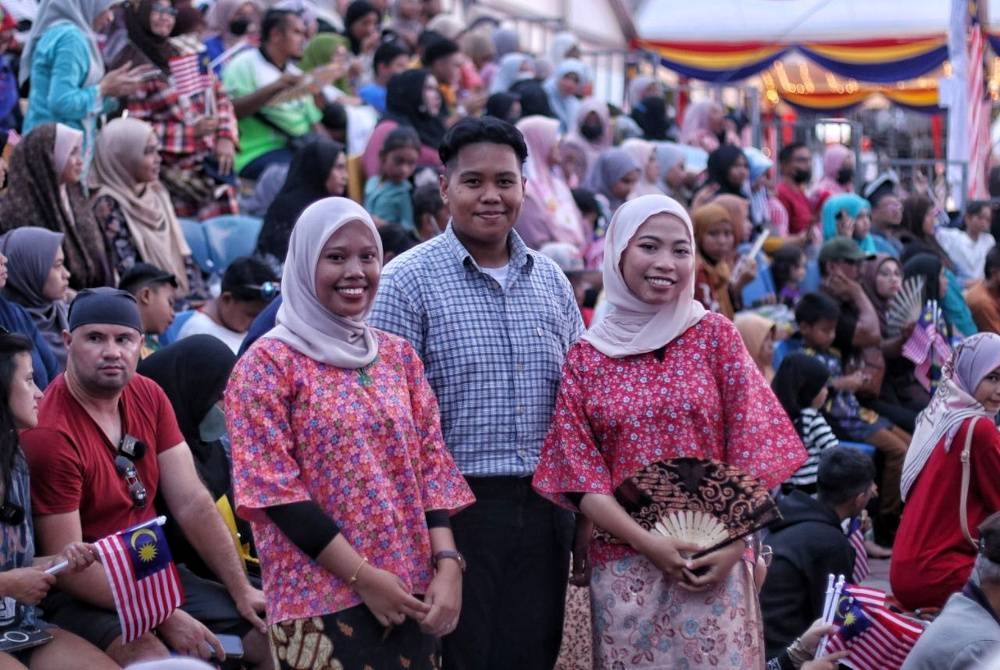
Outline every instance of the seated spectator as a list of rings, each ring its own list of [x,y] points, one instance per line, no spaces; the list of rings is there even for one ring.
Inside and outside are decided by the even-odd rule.
[[[949,288],[941,294],[941,306],[948,320],[957,332],[964,336],[974,334],[977,329],[962,295],[963,286],[954,273],[955,266],[952,260],[935,237],[935,231],[938,225],[940,209],[927,197],[919,194],[912,194],[903,202],[902,225],[904,230],[899,237],[903,250],[900,256],[902,263],[918,254],[925,253],[935,254],[944,266]]]
[[[771,382],[775,375],[775,371],[773,367],[773,359],[776,331],[776,325],[774,321],[752,312],[739,312],[733,319],[734,324],[739,332],[748,352],[767,382]]]
[[[179,654],[204,658],[225,655],[212,630],[243,636],[244,662],[252,667],[270,667],[263,634],[263,595],[248,582],[228,530],[199,476],[167,398],[154,382],[134,373],[141,341],[141,322],[133,297],[117,289],[104,288],[81,291],[72,304],[66,338],[69,355],[66,374],[56,378],[39,406],[39,425],[21,435],[31,473],[37,546],[44,552],[80,540],[91,541],[154,518],[157,512],[147,501],[161,494],[186,534],[197,545],[200,555],[221,577],[223,585],[197,579],[182,566],[178,566],[185,602],[156,629],[125,645],[103,568],[93,565],[79,574],[60,576],[61,592],[50,594],[42,606],[51,622],[80,635],[124,665],[136,660],[167,657],[169,647]],[[123,479],[118,466],[135,478],[132,487]]]
[[[591,171],[599,156],[612,146],[613,132],[609,108],[606,102],[594,96],[581,101],[574,121],[561,144],[563,159],[562,167],[568,183],[573,188],[580,186]]]
[[[517,82],[534,78],[534,71],[533,62],[530,56],[524,53],[513,52],[501,56],[496,73],[491,78],[489,90],[490,94],[505,92],[512,92],[511,90]]]
[[[426,20],[423,16],[421,0],[397,0],[391,3],[391,19],[386,28],[397,36],[411,49],[416,46],[418,36],[423,32]]]
[[[557,169],[561,159],[560,155],[558,121],[543,116],[533,116],[521,120],[517,125],[523,136],[528,149],[528,159],[524,167],[526,181],[524,202],[515,229],[527,245],[533,249],[538,249],[550,242],[566,242],[582,253],[593,239],[593,229],[586,229],[569,187]]]
[[[443,232],[448,224],[450,216],[448,211],[440,194],[440,189],[437,183],[428,183],[417,187],[413,192],[413,205],[417,236],[421,241],[425,241]]]
[[[806,192],[809,183],[812,178],[812,154],[808,146],[798,141],[783,146],[778,156],[780,179],[776,189],[776,196],[784,207],[788,215],[788,229],[778,233],[790,238],[789,242],[796,243],[802,246],[806,243],[816,221],[815,210]]]
[[[323,111],[330,105],[343,100],[356,102],[349,97],[355,92],[348,74],[351,57],[348,50],[348,41],[343,36],[324,32],[309,39],[297,64],[302,71],[313,78],[313,84],[310,88],[316,107]]]
[[[489,96],[486,103],[484,115],[498,118],[513,124],[517,124],[523,115],[520,99],[516,94],[508,93],[496,93]]]
[[[65,560],[70,572],[76,573],[91,565],[98,555],[91,545],[80,542],[69,542],[56,556],[36,556],[30,499],[28,466],[19,443],[18,431],[33,428],[38,422],[37,404],[43,395],[32,381],[31,341],[21,334],[0,333],[0,396],[4,399],[0,409],[0,479],[3,483],[5,513],[0,521],[0,592],[4,597],[3,618],[4,633],[28,632],[32,629],[44,628],[53,638],[42,646],[0,654],[0,666],[6,669],[56,670],[68,667],[92,668],[106,670],[119,667],[107,655],[76,635],[50,626],[40,618],[42,613],[35,607],[57,581],[43,570]]]
[[[16,228],[0,238],[0,252],[8,259],[7,278],[3,291],[4,298],[19,305],[27,312],[55,358],[59,372],[66,366],[66,349],[62,335],[67,326],[68,305],[66,301],[70,275],[65,265],[65,258],[62,248],[65,239],[62,234],[35,227]]]
[[[874,411],[861,406],[855,393],[865,384],[865,373],[861,370],[845,373],[843,358],[838,349],[832,347],[841,316],[837,303],[825,294],[815,293],[803,296],[795,310],[796,323],[802,336],[804,352],[816,358],[827,367],[830,377],[830,396],[822,409],[825,417],[838,438],[842,440],[871,444],[884,455],[884,464],[881,485],[882,494],[876,528],[876,538],[881,546],[890,546],[897,527],[902,506],[899,479],[910,436]]]
[[[773,183],[771,179],[771,170],[775,163],[761,151],[753,147],[747,147],[743,150],[748,162],[749,218],[754,230],[768,229],[770,233],[785,237],[788,229],[788,213],[781,201],[774,195]]]
[[[232,351],[220,340],[209,335],[194,335],[162,348],[138,364],[137,372],[155,382],[164,392],[172,408],[185,441],[191,452],[197,473],[214,501],[226,497],[233,510],[228,437],[221,400],[236,359]],[[165,529],[175,563],[184,565],[198,576],[216,581],[220,578],[202,559],[197,550],[185,537],[161,494],[154,502],[158,511],[169,517]],[[250,541],[249,533],[243,539]]]
[[[1000,491],[996,486],[1000,473],[1000,436],[994,422],[1000,407],[1000,336],[989,332],[968,338],[957,347],[953,357],[944,367],[938,389],[926,410],[920,415],[903,470],[901,489],[906,505],[894,548],[890,579],[894,596],[906,610],[942,607],[949,596],[961,589],[975,562],[975,545],[963,534],[962,519],[967,519],[967,528],[975,528],[1000,508]],[[970,462],[966,488],[963,461]]]
[[[216,77],[221,76],[224,65],[234,56],[244,50],[249,49],[260,34],[263,6],[256,0],[216,0],[204,16],[208,35],[204,40],[207,57],[213,62],[219,61],[213,66]],[[225,60],[218,59],[225,52],[230,52],[230,58]]]
[[[131,294],[136,300],[143,328],[144,339],[140,353],[140,360],[145,359],[160,348],[159,337],[165,333],[175,318],[174,306],[178,284],[175,276],[151,264],[139,262],[133,265],[120,280],[118,288]]]
[[[379,45],[373,56],[373,62],[374,76],[372,81],[361,86],[358,90],[358,96],[367,104],[371,106],[381,115],[386,112],[387,83],[393,76],[406,70],[411,54],[409,49],[402,43],[398,41],[386,41]]]
[[[203,296],[207,294],[200,268],[195,264],[166,189],[159,180],[159,139],[150,124],[130,117],[114,119],[103,128],[98,138],[92,176],[92,206],[95,217],[104,232],[113,268],[120,278],[138,261],[149,263],[174,274],[182,298],[190,295]]]
[[[821,209],[827,198],[835,195],[854,192],[855,155],[849,148],[841,144],[834,143],[827,146],[822,159],[823,175],[811,192],[810,197],[816,209]]]
[[[459,45],[450,39],[438,38],[426,46],[421,57],[421,64],[437,81],[442,100],[441,115],[446,118],[450,117],[456,110],[458,103],[458,93],[460,81],[460,67],[461,57]]]
[[[903,205],[897,194],[897,185],[893,176],[884,175],[864,187],[864,195],[871,203],[872,235],[877,251],[898,258],[903,250],[903,245],[899,238],[904,231],[901,227],[903,211]]]
[[[674,143],[662,142],[656,142],[655,154],[659,169],[660,181],[659,185],[665,194],[687,205],[690,201],[690,195],[686,190],[685,152]]]
[[[800,286],[806,275],[806,256],[800,245],[793,243],[784,245],[774,252],[770,268],[778,302],[792,309],[795,307],[801,294]]]
[[[168,39],[175,24],[176,11],[168,0],[143,0],[123,5],[129,42],[116,58],[118,63],[148,64],[156,68],[155,75],[145,78],[141,86],[124,100],[130,116],[149,123],[157,135],[162,163],[160,180],[167,189],[177,215],[201,220],[221,215],[239,213],[236,182],[232,174],[237,136],[237,122],[232,104],[217,79],[212,78],[212,89],[190,95],[179,95],[171,78],[169,59],[188,56]]]
[[[410,180],[415,170],[421,145],[419,137],[413,129],[407,126],[396,127],[387,137],[380,152],[381,165],[379,173],[369,178],[365,185],[364,207],[380,227],[386,223],[400,225],[411,231],[415,230],[415,225],[411,195],[413,188]]]
[[[17,48],[18,44],[15,38],[17,23],[14,17],[7,9],[0,6],[0,92],[0,134],[6,135],[9,130],[21,128],[23,114],[19,106],[20,99],[18,94],[17,69],[19,61],[19,54],[11,53],[11,47]]]
[[[50,229],[65,236],[66,265],[72,276],[71,285],[76,289],[107,284],[114,280],[101,230],[94,218],[87,201],[81,181],[83,162],[81,157],[82,133],[61,124],[44,124],[23,137],[11,156],[7,190],[0,202],[0,230],[7,231],[19,226],[32,226]]]
[[[705,183],[695,196],[694,203],[703,204],[710,202],[719,195],[729,194],[745,199],[749,193],[747,181],[749,176],[749,164],[742,150],[737,146],[725,145],[709,154],[707,169],[707,178]]]
[[[796,429],[808,454],[807,459],[799,468],[781,487],[784,493],[797,489],[811,495],[816,493],[817,471],[821,454],[827,450],[839,446],[839,442],[821,411],[828,397],[829,370],[822,362],[802,352],[794,352],[783,359],[771,383],[771,387]]]
[[[20,305],[6,298],[3,291],[8,280],[8,258],[0,251],[0,327],[10,332],[25,336],[31,343],[31,358],[35,385],[43,391],[60,370],[60,365],[43,335],[38,329],[31,315]],[[2,250],[4,243],[4,237],[0,235],[0,250]]]
[[[303,76],[292,61],[302,56],[305,39],[305,26],[301,17],[291,11],[269,10],[264,17],[261,29],[261,47],[243,52],[234,57],[224,69],[222,79],[225,90],[231,99],[238,119],[240,148],[235,161],[237,171],[245,178],[256,179],[269,164],[291,162],[294,143],[312,132],[326,134],[318,122],[323,116],[314,103],[308,89],[301,86]]]
[[[383,265],[387,263],[397,256],[407,251],[421,242],[411,230],[406,229],[398,224],[391,223],[382,226],[378,228],[379,237],[383,248]]]
[[[1000,646],[1000,515],[992,514],[978,526],[979,541],[975,549],[975,561],[971,576],[959,591],[950,596],[941,612],[920,636],[902,666],[902,670],[936,670],[943,667],[952,670],[967,670],[996,667],[996,653]]]
[[[382,12],[375,4],[364,0],[352,0],[347,6],[343,14],[344,24],[343,36],[347,39],[348,52],[352,58],[349,69],[349,76],[354,83],[370,76],[372,71],[372,54],[379,44],[380,40],[380,26],[382,19]]]
[[[654,194],[663,195],[663,191],[657,185],[660,179],[659,166],[655,154],[655,145],[651,142],[640,139],[628,139],[621,144],[621,148],[628,152],[640,167],[640,177],[629,198],[635,198],[643,195]]]
[[[742,305],[740,295],[744,286],[752,280],[755,274],[755,262],[751,259],[744,263],[738,276],[733,277],[728,259],[732,256],[735,245],[734,225],[728,211],[720,205],[708,204],[693,211],[694,235],[697,254],[697,266],[695,282],[695,297],[705,308],[719,313],[731,319]]]
[[[890,331],[887,320],[890,305],[901,288],[904,274],[897,259],[881,253],[865,264],[861,283],[878,317],[881,340],[879,347],[884,361],[884,375],[877,399],[865,398],[866,404],[885,416],[908,432],[912,432],[916,416],[926,405],[929,399],[927,392],[914,378],[914,364],[902,355],[902,349],[912,332],[915,322],[905,324],[901,331]],[[929,300],[931,295],[938,296],[936,284],[925,292]],[[916,272],[917,266],[911,266],[911,271]]]
[[[19,82],[23,86],[30,78],[30,91],[22,132],[26,135],[42,124],[59,123],[82,132],[82,156],[86,162],[91,154],[97,131],[97,121],[100,115],[111,113],[119,107],[118,98],[132,94],[150,70],[149,66],[128,64],[106,73],[97,37],[113,20],[110,0],[82,3],[77,0],[51,0],[39,6],[21,56]]]
[[[611,148],[602,153],[595,161],[582,187],[597,195],[605,209],[605,215],[609,220],[618,208],[628,200],[639,180],[642,168],[625,149]]]
[[[994,247],[986,256],[984,267],[984,278],[966,291],[965,298],[977,326],[981,332],[991,332],[1000,334],[1000,249]]]
[[[303,210],[317,200],[334,195],[343,195],[347,185],[347,158],[342,145],[327,139],[316,139],[298,151],[292,161],[282,187],[267,210],[258,240],[257,251],[278,266],[284,262],[288,242],[294,223]]]
[[[642,138],[648,141],[658,142],[665,141],[674,136],[675,129],[673,119],[669,117],[666,103],[661,90],[658,94],[645,97],[632,107],[630,114],[631,119],[642,129]]]
[[[554,72],[545,82],[544,88],[548,98],[549,106],[559,123],[559,129],[561,133],[566,133],[574,125],[580,105],[580,96],[583,91],[583,87],[590,78],[590,71],[587,65],[576,58],[566,58],[557,63]]]
[[[250,325],[256,317],[278,293],[278,277],[265,262],[253,257],[242,257],[233,261],[223,274],[220,295],[204,304],[201,309],[184,318],[176,336],[178,340],[198,334],[207,334],[217,337],[230,347],[234,354],[239,351],[243,339]]]
[[[934,234],[936,239],[955,266],[954,271],[964,288],[983,277],[986,254],[996,245],[996,241],[990,232],[992,219],[992,207],[989,201],[976,200],[969,202],[965,209],[964,226],[962,230],[946,227],[939,227]]]
[[[725,145],[731,145],[739,147],[740,142],[736,134],[726,127],[724,108],[716,101],[703,100],[692,104],[685,110],[680,132],[680,143],[688,145],[698,147],[710,153]]]
[[[876,253],[876,245],[870,233],[871,228],[870,205],[867,200],[853,193],[846,193],[832,196],[825,201],[821,209],[821,220],[823,240],[827,241],[837,236],[851,238],[857,242],[859,247],[863,252],[872,254]]]
[[[816,478],[817,498],[796,489],[778,499],[778,506],[783,518],[770,526],[765,540],[773,548],[773,559],[760,594],[767,657],[775,656],[807,629],[814,620],[824,615],[823,607],[827,593],[827,575],[832,574],[852,575],[856,552],[844,532],[840,523],[860,514],[878,491],[874,482],[875,468],[869,456],[858,450],[838,447],[825,450],[820,457]]]
[[[410,126],[416,131],[422,143],[417,167],[441,167],[437,149],[445,132],[445,126],[441,116],[441,98],[436,79],[425,70],[407,70],[392,77],[387,84],[387,106],[385,115],[376,127],[369,141],[362,158],[365,175],[375,175],[379,173],[381,149],[387,135],[400,125]]]

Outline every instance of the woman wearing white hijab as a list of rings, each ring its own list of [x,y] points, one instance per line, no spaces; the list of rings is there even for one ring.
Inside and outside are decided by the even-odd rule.
[[[227,418],[232,444],[234,488],[238,513],[252,523],[262,568],[272,642],[280,668],[297,668],[297,652],[308,634],[312,648],[329,650],[324,667],[437,668],[436,637],[453,631],[460,612],[463,559],[455,550],[448,515],[472,503],[474,498],[443,443],[436,401],[415,352],[404,339],[371,328],[364,322],[378,286],[383,255],[379,235],[367,211],[345,198],[326,198],[310,206],[301,214],[291,235],[276,327],[252,346],[235,367],[226,394]]]
[[[140,65],[134,68],[129,63],[106,74],[96,35],[113,20],[110,9],[117,0],[43,0],[23,51],[20,67],[20,84],[31,78],[29,100],[22,131],[25,135],[38,125],[50,122],[61,123],[84,132],[84,166],[89,164],[90,151],[96,132],[96,121],[99,116],[114,111],[118,106],[117,98],[130,95],[136,91],[149,67]]]
[[[980,523],[1000,508],[1000,437],[994,422],[1000,407],[1000,334],[981,333],[966,339],[956,348],[952,358],[943,368],[939,385],[929,405],[918,417],[914,434],[905,458],[901,479],[901,492],[906,504],[894,544],[890,576],[894,594],[907,609],[942,607],[949,596],[962,588],[972,570],[977,550],[965,537],[959,523],[962,492],[963,451],[971,430],[969,482],[965,500],[968,527],[973,534]]]
[[[651,632],[641,667],[712,667],[763,668],[764,656],[760,613],[752,578],[752,562],[744,559],[744,542],[736,542],[695,560],[688,556],[703,547],[652,533],[618,503],[616,491],[649,466],[684,456],[727,462],[774,488],[806,458],[800,440],[746,350],[731,321],[706,311],[694,299],[694,246],[692,224],[682,205],[665,196],[647,195],[621,205],[608,228],[603,270],[608,312],[568,353],[553,418],[533,480],[536,491],[558,503],[579,510],[606,532],[596,535],[588,555],[592,562],[591,599],[594,607],[596,668],[611,667],[613,659],[632,658],[637,648],[633,620],[648,622]],[[723,645],[706,654],[701,641],[708,637]],[[630,598],[622,599],[622,583],[628,583]]]

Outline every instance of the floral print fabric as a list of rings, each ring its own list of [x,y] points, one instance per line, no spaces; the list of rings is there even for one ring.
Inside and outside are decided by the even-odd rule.
[[[763,629],[761,616],[748,562],[742,559],[734,566],[728,578],[707,591],[694,593],[684,590],[641,555],[608,562],[594,568],[591,585],[595,651],[595,669],[602,670],[728,668],[744,670],[764,667]]]
[[[572,507],[564,492],[612,494],[623,481],[651,463],[681,457],[713,459],[736,466],[771,489],[787,479],[807,457],[799,436],[746,350],[735,326],[721,315],[709,314],[663,349],[661,362],[656,352],[616,359],[603,355],[586,342],[578,343],[568,352],[554,415],[533,484],[541,494],[567,507]],[[591,545],[590,559],[596,563],[636,554],[629,546],[605,543],[598,538]]]
[[[269,621],[277,622],[314,617],[347,609],[362,602],[354,590],[304,555],[265,515],[264,508],[312,499],[338,524],[344,537],[372,565],[398,575],[412,593],[424,594],[432,576],[430,540],[424,513],[429,510],[459,510],[475,500],[442,441],[436,400],[424,377],[422,365],[411,346],[401,338],[377,330],[379,357],[363,370],[347,370],[317,362],[276,339],[263,337],[236,364],[226,394],[227,420],[232,447],[235,498],[239,515],[251,521],[260,559]]]

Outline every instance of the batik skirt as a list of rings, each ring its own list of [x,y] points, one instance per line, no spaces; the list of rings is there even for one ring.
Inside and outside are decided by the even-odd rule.
[[[285,670],[440,670],[440,659],[438,639],[421,631],[417,622],[408,617],[402,625],[383,627],[365,605],[359,605],[348,609],[322,616],[285,621],[272,625],[268,631],[276,669]]]
[[[741,559],[732,570],[728,578],[705,592],[690,592],[683,589],[671,578],[666,576],[644,556],[636,555],[594,567],[591,584],[595,670],[658,669],[692,670],[702,668],[763,669],[765,664],[762,619],[749,563]]]

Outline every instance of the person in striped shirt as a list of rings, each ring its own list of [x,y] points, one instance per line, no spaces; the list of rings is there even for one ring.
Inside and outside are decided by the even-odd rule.
[[[830,376],[826,366],[814,357],[798,352],[790,355],[783,360],[772,382],[772,389],[799,433],[809,457],[782,486],[783,492],[798,489],[810,494],[816,493],[817,470],[821,453],[827,449],[837,447],[839,442],[820,410],[828,396],[827,386]]]

